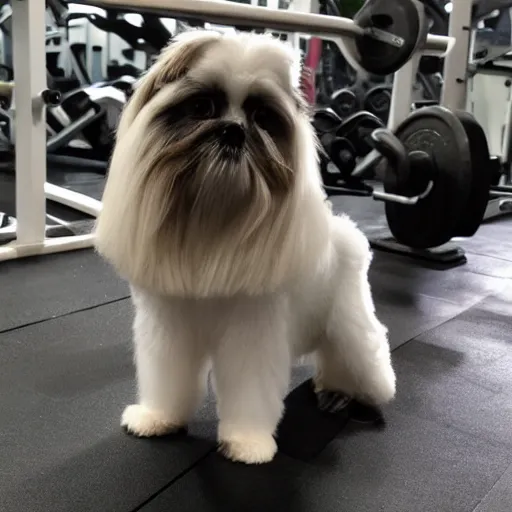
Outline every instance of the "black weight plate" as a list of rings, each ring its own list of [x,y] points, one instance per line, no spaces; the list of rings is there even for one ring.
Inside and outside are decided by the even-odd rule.
[[[385,192],[410,197],[421,194],[431,177],[434,183],[430,193],[415,205],[405,205],[394,202],[386,202],[386,214],[389,227],[393,235],[399,243],[417,249],[424,249],[436,247],[448,242],[454,235],[454,231],[465,209],[469,196],[471,184],[471,155],[466,130],[455,114],[443,107],[435,106],[421,109],[411,114],[399,127],[396,133],[408,152],[421,151],[429,154],[435,163],[432,176],[422,176],[412,168],[403,177],[396,173],[388,164],[385,169],[384,184]]]
[[[421,23],[421,18],[418,6],[411,0],[375,0],[367,3],[362,8],[354,17],[354,22],[363,29],[374,30],[374,36],[366,35],[355,38],[355,45],[359,54],[359,64],[369,72],[378,75],[389,75],[401,68],[411,57],[423,36],[424,28]],[[378,38],[379,32],[401,41],[401,46],[390,44]]]
[[[473,236],[477,231],[483,220],[489,199],[492,177],[491,160],[486,136],[484,130],[472,115],[466,112],[455,112],[458,118],[462,123],[466,132],[469,142],[471,158],[471,168],[472,176],[469,197],[464,211],[454,232],[454,236],[469,237]]]
[[[330,133],[335,131],[338,129],[342,122],[341,118],[330,108],[319,108],[314,112],[313,119],[312,123],[314,127],[318,134]]]
[[[372,113],[381,119],[385,123],[387,123],[391,105],[391,87],[387,86],[376,86],[368,91],[365,95],[363,105],[364,109]]]
[[[375,129],[384,127],[383,121],[370,112],[361,111],[345,119],[339,127],[336,133],[337,136],[347,138],[353,145],[356,151],[356,155],[360,157],[364,157],[374,148],[370,138],[371,134]]]
[[[355,92],[349,89],[345,88],[337,91],[331,96],[331,107],[342,119],[347,117],[355,113],[358,109],[358,100]]]
[[[337,137],[329,143],[328,154],[332,162],[339,170],[342,178],[345,179],[349,178],[356,165],[356,151],[352,143],[347,138]]]

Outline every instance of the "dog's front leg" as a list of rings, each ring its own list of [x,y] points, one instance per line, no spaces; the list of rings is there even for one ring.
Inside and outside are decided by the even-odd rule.
[[[138,404],[128,406],[123,413],[121,424],[128,432],[138,436],[145,437],[165,435],[179,430],[186,426],[195,412],[206,383],[206,346],[203,340],[197,337],[187,321],[190,315],[185,306],[179,300],[169,301],[137,293],[134,297],[136,312],[134,327],[135,358],[139,399]]]
[[[287,333],[287,307],[285,299],[281,297],[262,297],[238,300],[226,318],[227,324],[214,356],[213,364],[218,411],[220,420],[218,437],[220,450],[225,456],[233,460],[250,464],[266,463],[272,460],[277,450],[274,435],[283,411],[283,400],[288,389],[290,374],[290,351]]]

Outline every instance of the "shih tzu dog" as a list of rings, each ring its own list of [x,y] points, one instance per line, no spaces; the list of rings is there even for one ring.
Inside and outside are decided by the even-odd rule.
[[[183,33],[170,43],[141,81],[122,114],[103,200],[103,210],[96,225],[97,249],[130,284],[135,308],[134,335],[139,401],[125,409],[121,424],[136,436],[160,436],[184,428],[195,413],[212,369],[219,419],[218,439],[222,452],[232,460],[255,464],[270,461],[276,453],[275,431],[281,417],[294,359],[311,354],[316,362],[316,392],[339,392],[371,404],[383,404],[394,398],[395,382],[386,330],[376,316],[367,276],[371,255],[367,239],[348,218],[334,215],[325,199],[318,167],[316,138],[298,88],[300,68],[294,52],[283,43],[268,36],[197,30]]]

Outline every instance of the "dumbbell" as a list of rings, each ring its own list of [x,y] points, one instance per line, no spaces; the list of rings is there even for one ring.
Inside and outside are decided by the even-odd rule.
[[[364,157],[373,149],[374,145],[370,138],[374,130],[384,127],[383,121],[370,112],[363,111],[352,115],[343,121],[337,130],[336,135],[348,139],[354,148],[356,157]]]
[[[370,89],[366,94],[363,101],[363,109],[377,116],[383,123],[387,124],[391,107],[392,89],[392,85],[379,85]]]
[[[330,109],[321,109],[316,112],[313,123],[315,127],[324,151],[321,155],[321,169],[325,185],[341,182],[361,182],[361,178],[351,176],[357,164],[357,159],[365,156],[374,148],[370,138],[373,131],[384,126],[382,122],[373,114],[366,112],[360,112],[353,115],[341,122],[336,114]],[[333,163],[340,173],[334,173],[328,171],[329,162]]]
[[[337,186],[339,182],[350,176],[356,164],[356,151],[352,144],[345,138],[337,136],[336,133],[342,124],[340,117],[331,108],[321,108],[316,110],[313,119],[313,125],[320,141],[323,149],[320,153],[320,160],[322,177],[325,186]],[[336,172],[333,172],[333,168],[329,165],[331,162],[336,166]]]
[[[336,131],[342,123],[341,119],[331,108],[327,107],[317,108],[314,113],[312,123],[318,136],[320,137],[326,133],[332,133]]]
[[[340,172],[339,178],[344,181],[346,181],[350,179],[352,173],[356,166],[356,151],[352,143],[346,138],[337,136],[333,138],[324,146],[332,162]]]
[[[342,120],[350,116],[360,110],[359,101],[354,91],[348,88],[343,88],[333,93],[330,99],[330,106]]]
[[[324,151],[320,153],[321,169],[324,184],[328,186],[337,186],[339,182],[350,183],[352,188],[358,188],[367,192],[367,187],[362,186],[362,178],[352,176],[358,158],[366,156],[373,148],[370,138],[373,131],[384,126],[381,120],[369,112],[359,112],[342,121],[338,115],[330,108],[321,108],[316,110],[313,119],[313,125],[319,138]],[[339,171],[334,173],[329,165],[331,161]]]

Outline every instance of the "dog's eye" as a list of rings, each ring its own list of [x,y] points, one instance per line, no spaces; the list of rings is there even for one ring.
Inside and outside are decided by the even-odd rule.
[[[187,105],[187,112],[189,116],[195,119],[210,119],[217,116],[217,105],[214,99],[210,97],[206,96],[197,97],[190,100]]]
[[[244,109],[249,119],[257,126],[268,133],[272,137],[279,134],[283,127],[282,119],[280,115],[267,100],[268,99],[258,96],[249,96],[244,103]]]
[[[252,116],[253,122],[257,124],[260,128],[266,131],[271,132],[276,126],[276,114],[271,108],[264,106],[260,106],[254,110]]]

